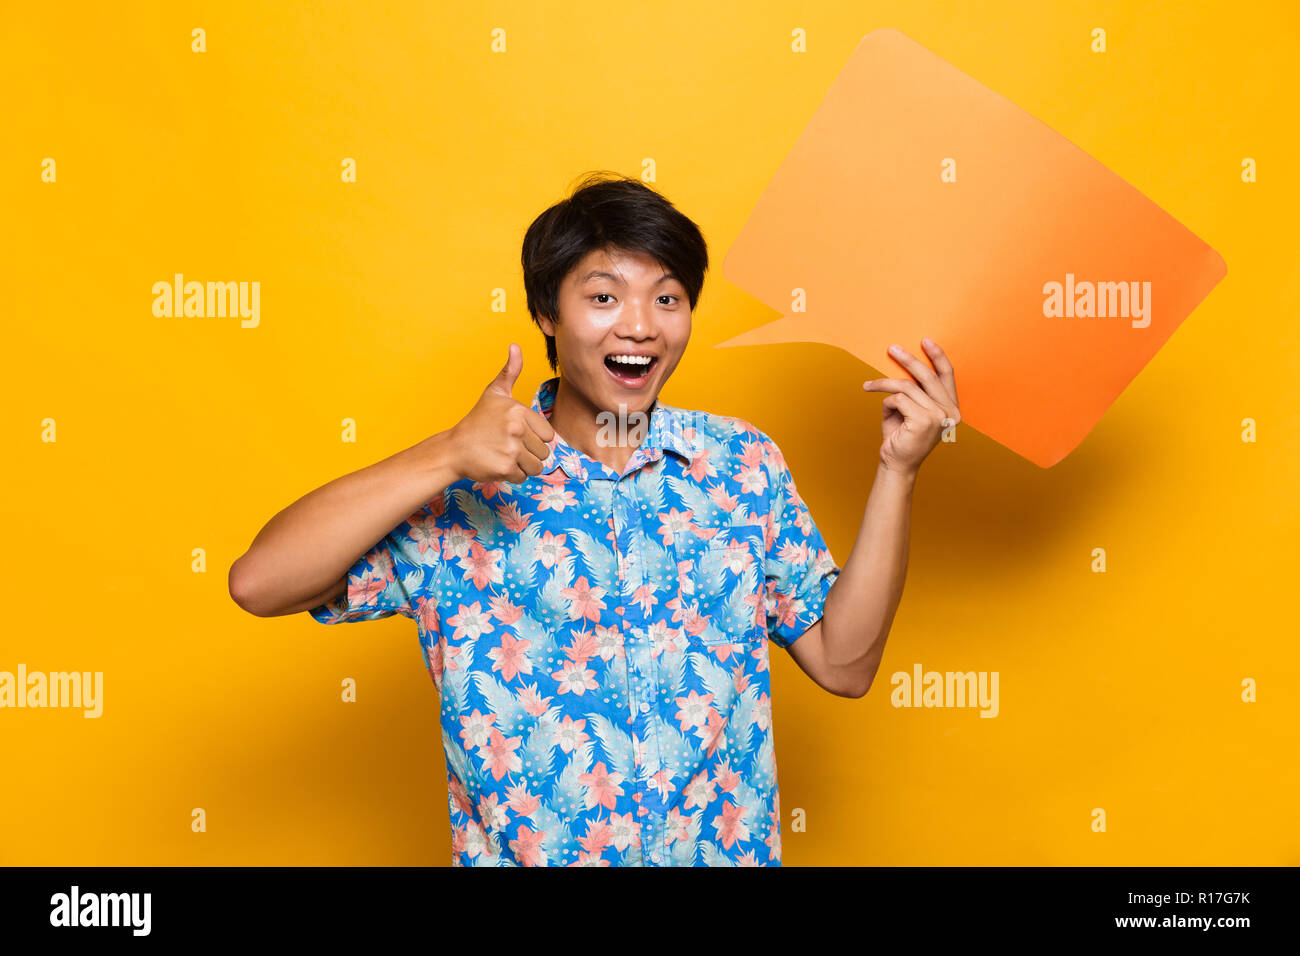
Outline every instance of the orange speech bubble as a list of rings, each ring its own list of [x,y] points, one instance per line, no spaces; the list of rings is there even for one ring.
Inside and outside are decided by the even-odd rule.
[[[724,260],[723,275],[784,317],[719,344],[733,346],[799,341],[835,344],[873,367],[894,342],[923,358],[919,340],[927,335],[944,347],[956,371],[963,421],[1044,468],[1057,463],[1080,443],[1116,398],[1227,271],[1222,256],[1141,193],[1051,128],[895,29],[879,29],[864,37],[769,184]],[[909,377],[901,367],[885,369],[889,377]]]

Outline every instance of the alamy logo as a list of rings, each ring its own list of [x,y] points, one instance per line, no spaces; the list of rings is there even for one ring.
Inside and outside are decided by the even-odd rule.
[[[175,274],[173,283],[162,280],[154,283],[152,290],[154,297],[152,309],[154,317],[242,317],[241,326],[245,328],[257,327],[260,322],[260,281],[201,282],[195,281],[185,282],[182,274]]]
[[[28,673],[24,664],[19,663],[17,673],[0,670],[0,708],[48,707],[85,708],[85,718],[99,718],[103,708],[103,672],[38,672]]]
[[[151,893],[96,893],[81,894],[77,885],[73,885],[69,893],[56,893],[51,898],[50,925],[57,927],[132,927],[134,936],[149,936],[151,925]]]
[[[1151,282],[1109,282],[1075,281],[1074,273],[1066,273],[1065,282],[1049,281],[1043,285],[1044,302],[1042,314],[1046,317],[1117,317],[1132,318],[1132,328],[1147,328],[1151,323]]]
[[[600,426],[597,435],[597,444],[602,447],[616,447],[639,446],[647,434],[650,420],[648,414],[642,411],[627,412],[627,405],[620,403],[618,412],[602,411],[597,414],[596,422]]]
[[[895,708],[908,707],[979,707],[981,718],[995,718],[999,711],[999,672],[942,672],[932,671],[923,673],[921,664],[916,663],[911,674],[904,671],[895,672],[890,679],[894,689],[891,695],[891,703]]]

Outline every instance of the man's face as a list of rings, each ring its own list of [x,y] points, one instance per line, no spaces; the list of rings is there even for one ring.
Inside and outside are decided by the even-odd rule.
[[[542,331],[554,336],[563,381],[597,411],[618,412],[620,404],[629,412],[647,412],[685,350],[691,331],[691,311],[685,287],[652,258],[641,253],[597,250],[587,254],[563,280],[558,300],[559,322],[541,319]]]

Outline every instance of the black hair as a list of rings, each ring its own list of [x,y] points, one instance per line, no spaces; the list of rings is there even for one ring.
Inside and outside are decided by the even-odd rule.
[[[570,197],[543,211],[529,226],[524,237],[521,257],[528,310],[539,329],[541,316],[558,322],[558,297],[562,281],[584,256],[595,250],[639,252],[651,257],[683,282],[692,311],[701,293],[708,264],[707,246],[699,227],[660,194],[637,179],[604,170],[585,174]],[[545,334],[548,360],[553,372],[558,364],[554,336]]]

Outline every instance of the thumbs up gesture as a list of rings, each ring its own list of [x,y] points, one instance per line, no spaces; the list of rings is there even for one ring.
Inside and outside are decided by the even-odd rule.
[[[543,464],[550,453],[548,445],[555,437],[555,432],[544,417],[512,397],[512,389],[522,369],[523,362],[521,348],[513,342],[509,347],[507,363],[485,389],[475,405],[450,431],[450,451],[458,475],[480,482],[503,481],[518,483],[541,472]]]

